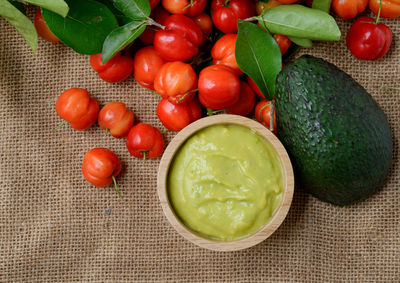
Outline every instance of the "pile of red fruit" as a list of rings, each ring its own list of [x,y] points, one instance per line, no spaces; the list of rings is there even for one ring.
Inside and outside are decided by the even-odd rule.
[[[131,56],[118,53],[103,65],[102,60],[102,53],[90,56],[90,64],[102,80],[113,83],[124,80],[133,73],[136,80],[140,85],[158,93],[161,98],[157,108],[157,115],[164,126],[171,131],[179,131],[206,113],[210,114],[222,112],[246,116],[253,112],[257,120],[276,133],[275,113],[270,102],[266,100],[253,80],[245,75],[238,66],[235,56],[235,47],[237,36],[237,19],[249,19],[263,11],[278,5],[294,3],[298,0],[272,0],[257,3],[252,0],[212,0],[210,7],[211,16],[204,12],[208,0],[161,0],[161,6],[158,0],[150,0],[152,12],[151,16],[158,24],[156,28],[149,26],[140,37],[143,47],[136,52],[133,60]],[[117,138],[127,137],[126,145],[132,155],[139,158],[154,158],[162,154],[164,146],[163,138],[159,130],[149,125],[140,123],[134,127],[134,114],[120,102],[110,102],[99,111],[98,103],[86,90],[74,88],[63,93],[57,101],[56,109],[59,116],[70,123],[74,129],[83,130],[90,126],[98,120],[100,126]],[[358,20],[349,31],[347,42],[349,48],[356,57],[373,60],[378,59],[384,55],[390,47],[391,33],[387,27],[381,24],[371,24],[370,18],[363,17]],[[117,156],[106,149],[93,149],[86,154],[82,169],[85,179],[97,186],[104,186],[111,183],[119,173],[121,165]],[[368,0],[333,0],[333,10],[344,19],[354,17],[366,8]],[[38,10],[35,19],[35,25],[40,36],[49,41],[56,42],[57,38],[50,32]],[[365,38],[356,39],[363,29],[363,25],[371,25],[374,44],[368,50],[362,47],[370,43],[360,44]],[[289,49],[291,42],[287,36],[274,35],[283,55]],[[370,0],[370,7],[375,13],[377,0]],[[381,16],[394,16],[384,10],[382,5]],[[255,93],[261,98],[257,104]],[[356,5],[349,5],[356,2],[361,2]]]

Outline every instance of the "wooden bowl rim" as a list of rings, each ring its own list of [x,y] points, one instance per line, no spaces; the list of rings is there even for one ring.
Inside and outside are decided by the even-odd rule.
[[[191,242],[203,248],[218,251],[234,251],[249,248],[259,243],[268,238],[271,234],[277,230],[284,220],[291,206],[294,190],[294,178],[292,166],[288,155],[284,147],[276,136],[261,124],[254,120],[242,116],[227,114],[222,114],[200,119],[181,130],[171,141],[165,151],[160,162],[157,180],[157,190],[161,205],[164,213],[170,223],[178,233]],[[178,219],[169,201],[167,189],[167,180],[170,164],[173,159],[175,154],[184,142],[195,133],[204,128],[218,124],[237,124],[252,129],[265,138],[275,150],[281,163],[284,183],[284,191],[281,203],[275,213],[265,225],[256,233],[246,237],[231,241],[214,240],[200,236],[197,232],[191,230]]]

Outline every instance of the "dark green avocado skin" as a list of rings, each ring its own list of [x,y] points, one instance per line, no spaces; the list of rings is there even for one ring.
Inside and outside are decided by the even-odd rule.
[[[387,118],[382,110],[367,91],[352,78],[334,65],[323,60],[308,55],[304,55],[285,67],[277,77],[276,107],[278,136],[290,155],[296,174],[296,180],[304,189],[323,201],[342,206],[350,204],[370,196],[384,184],[390,169],[393,147],[392,138]]]

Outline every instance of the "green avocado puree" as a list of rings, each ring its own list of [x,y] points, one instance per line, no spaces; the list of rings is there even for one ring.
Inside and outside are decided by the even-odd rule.
[[[171,164],[168,176],[168,192],[170,201],[176,214],[186,226],[204,236],[219,240],[233,240],[245,237],[255,233],[264,226],[281,203],[283,186],[282,173],[282,168],[276,152],[266,139],[249,128],[233,124],[220,124],[207,127],[197,132],[186,141],[177,152]]]

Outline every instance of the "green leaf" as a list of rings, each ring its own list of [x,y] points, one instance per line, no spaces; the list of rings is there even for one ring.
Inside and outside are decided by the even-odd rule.
[[[118,23],[115,17],[109,9],[103,4],[90,0],[69,0],[67,2],[70,8],[68,15],[64,18],[57,14],[45,9],[42,9],[42,14],[51,31],[65,44],[80,54],[88,54],[88,55],[100,53],[102,50],[103,42],[111,31],[118,27]]]
[[[275,81],[277,74],[282,70],[282,61],[281,52],[278,44],[270,34],[255,24],[240,20],[238,23],[238,34],[235,49],[235,55],[238,65],[243,72],[252,78],[262,92],[266,99],[271,100],[275,94]]]
[[[5,19],[17,29],[30,45],[35,55],[36,53],[38,37],[36,30],[32,22],[19,10],[9,2],[5,0],[0,0],[0,16],[4,17]]]
[[[26,15],[26,12],[24,4],[20,2],[13,0],[8,1],[22,13],[25,15]]]
[[[327,13],[329,13],[331,5],[332,0],[313,0],[312,8],[315,9],[317,9]]]
[[[102,52],[102,58],[103,64],[109,60],[117,53],[122,50],[137,38],[141,34],[142,34],[145,29],[146,25],[145,21],[133,21],[123,26],[115,29],[107,36],[104,42]]]
[[[142,20],[146,19],[150,16],[151,10],[149,2],[149,0],[113,0],[114,4],[115,7],[123,13],[123,14],[132,19],[138,20]]]
[[[61,0],[24,0],[24,2],[32,4],[44,8],[60,15],[63,17],[66,17],[68,13],[69,9],[69,8],[65,1]]]
[[[300,38],[292,36],[289,36],[289,39],[294,43],[300,46],[305,47],[312,47],[313,44],[311,40],[310,39]]]
[[[97,0],[95,1],[100,2],[107,6],[110,10],[116,17],[120,25],[124,25],[132,21],[132,19],[126,16],[114,6],[114,0]]]
[[[299,5],[281,5],[265,11],[257,18],[259,21],[260,25],[268,30],[272,33],[284,34],[284,35],[315,40],[331,40],[335,41],[340,40],[341,33],[334,18],[327,13]]]

